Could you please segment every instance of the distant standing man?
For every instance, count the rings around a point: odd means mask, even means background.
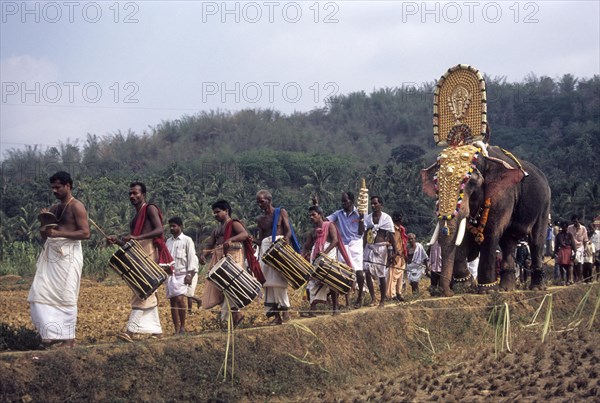
[[[563,221],[560,225],[561,229],[555,238],[555,247],[554,247],[556,263],[559,268],[561,279],[566,281],[566,285],[569,285],[573,283],[573,271],[572,258],[574,251],[574,240],[572,235],[568,230],[568,223]],[[564,278],[566,273],[566,279]]]
[[[188,236],[183,233],[183,220],[179,217],[172,217],[168,221],[172,236],[167,239],[166,244],[172,257],[174,258],[174,268],[173,273],[168,276],[166,287],[166,296],[170,301],[171,313],[176,335],[185,333],[186,307],[186,295],[190,286],[192,285],[193,279],[197,277],[198,267],[198,259],[195,252],[195,248],[193,240]],[[198,303],[200,301],[192,295]]]
[[[269,318],[273,317],[273,324],[279,325],[290,318],[289,312],[290,304],[287,288],[288,284],[287,280],[283,274],[263,261],[262,257],[269,247],[278,239],[283,238],[289,243],[292,237],[292,233],[288,214],[286,210],[282,208],[277,210],[272,206],[272,196],[270,192],[264,189],[258,191],[256,197],[256,202],[264,214],[258,217],[257,221],[259,232],[258,241],[260,246],[259,257],[262,269],[266,282],[263,284],[266,315]]]
[[[342,241],[351,261],[348,265],[352,267],[356,274],[358,289],[358,297],[355,304],[355,308],[362,307],[363,289],[365,280],[363,272],[363,242],[362,237],[365,229],[364,222],[364,214],[358,212],[354,204],[355,200],[354,194],[350,192],[343,192],[341,198],[342,209],[338,210],[327,217],[328,220],[335,223],[341,236]],[[343,256],[338,255],[338,260],[343,260]]]
[[[588,241],[588,237],[586,227],[580,224],[580,217],[577,215],[573,215],[571,219],[572,223],[567,230],[573,237],[575,254],[573,269],[574,275],[574,282],[579,282],[583,280],[583,273],[582,269],[584,248],[585,243]]]
[[[51,212],[57,218],[55,224],[42,227],[40,231],[44,242],[44,247],[37,261],[35,276],[28,295],[32,321],[41,336],[43,347],[58,346],[70,347],[74,345],[77,316],[77,305],[83,262],[81,240],[89,239],[90,233],[86,210],[83,204],[72,196],[73,181],[69,173],[60,170],[49,178],[52,190],[59,203],[53,205],[48,209],[42,209],[42,213]]]
[[[403,301],[402,292],[404,281],[404,274],[406,269],[407,247],[407,241],[408,241],[405,228],[402,224],[403,218],[403,214],[399,212],[393,212],[392,217],[394,225],[393,242],[395,251],[389,259],[390,263],[387,285],[387,298],[394,299],[399,302]]]
[[[422,276],[425,272],[428,261],[428,257],[426,252],[421,243],[416,241],[416,235],[413,233],[408,233],[408,257],[407,259],[408,263],[407,267],[408,277],[408,281],[411,286],[413,294],[419,294],[419,282]]]
[[[109,243],[123,244],[132,240],[137,240],[144,249],[158,264],[163,266],[172,264],[173,260],[165,245],[162,213],[157,206],[146,202],[146,185],[141,182],[132,182],[129,187],[129,198],[137,213],[130,223],[130,234],[120,238],[114,235],[109,237]],[[155,292],[145,300],[140,299],[134,292],[131,302],[132,308],[126,330],[117,336],[122,340],[131,342],[133,334],[148,334],[156,338],[162,336],[162,330],[158,310],[158,299]]]
[[[366,230],[364,237],[364,260],[363,269],[365,277],[370,280],[371,275],[376,276],[379,280],[380,297],[379,308],[383,308],[386,296],[386,278],[388,270],[387,266],[388,262],[388,246],[390,249],[390,255],[396,255],[394,236],[394,225],[391,217],[382,211],[383,203],[383,199],[379,196],[372,196],[371,201],[372,213],[367,216],[364,223]],[[371,282],[369,292],[373,288],[372,279]],[[374,304],[374,295],[372,295],[373,301]]]

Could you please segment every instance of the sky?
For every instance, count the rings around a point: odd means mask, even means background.
[[[0,74],[3,95],[0,106],[0,159],[7,149],[39,144],[42,148],[67,143],[83,145],[88,133],[105,136],[120,132],[150,133],[159,123],[210,110],[234,111],[250,108],[271,108],[287,114],[324,107],[327,96],[390,87],[418,87],[438,79],[448,68],[460,63],[472,65],[490,77],[504,77],[510,82],[519,82],[531,74],[556,78],[569,73],[583,79],[600,74],[600,0],[580,1],[469,1],[459,2],[389,1],[81,1],[1,1]]]

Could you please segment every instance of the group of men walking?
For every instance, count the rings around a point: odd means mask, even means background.
[[[365,216],[357,210],[353,193],[344,191],[341,198],[342,208],[327,216],[318,204],[309,208],[308,213],[313,227],[302,246],[298,242],[286,209],[273,207],[271,192],[261,189],[256,196],[256,201],[263,214],[257,218],[258,236],[254,243],[259,245],[258,260],[254,255],[251,237],[241,221],[232,218],[231,204],[220,199],[211,206],[217,224],[201,253],[197,256],[193,240],[183,233],[183,221],[179,216],[168,219],[171,236],[165,243],[162,212],[157,206],[146,201],[146,186],[141,182],[131,182],[129,189],[129,199],[136,211],[126,236],[106,235],[108,243],[123,245],[135,239],[153,260],[170,272],[166,284],[166,295],[170,303],[175,335],[185,333],[186,312],[191,312],[193,302],[207,309],[220,304],[222,320],[230,314],[235,326],[243,320],[243,315],[211,281],[205,282],[202,298],[195,298],[194,291],[198,278],[199,264],[206,264],[210,256],[208,270],[225,255],[229,255],[242,267],[251,266],[255,275],[260,272],[266,316],[275,324],[280,324],[290,319],[290,303],[287,278],[281,272],[263,261],[262,257],[272,244],[282,238],[311,263],[322,253],[345,264],[353,270],[356,278],[357,294],[354,307],[364,306],[366,293],[370,294],[369,306],[374,306],[377,300],[373,279],[377,279],[380,293],[378,306],[382,307],[387,299],[402,300],[403,281],[406,271],[414,288],[424,270],[427,256],[415,239],[414,234],[407,234],[402,224],[402,215],[396,212],[392,217],[382,211],[383,201],[378,195],[371,198],[372,213]],[[51,187],[59,202],[48,209],[57,217],[56,223],[40,228],[45,244],[37,265],[36,274],[29,293],[32,320],[42,338],[43,347],[58,345],[72,346],[75,336],[79,287],[83,261],[80,242],[91,237],[86,207],[72,195],[73,181],[68,172],[58,172],[50,178]],[[156,292],[144,300],[133,293],[131,300],[131,312],[125,330],[117,335],[121,340],[132,341],[140,333],[159,338],[163,333],[158,312],[158,300]],[[313,278],[307,286],[312,312],[319,303],[325,303],[331,298],[334,314],[339,312],[338,293]],[[346,307],[351,304],[346,294]]]

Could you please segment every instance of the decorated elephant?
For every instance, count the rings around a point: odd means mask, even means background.
[[[492,289],[498,285],[495,261],[497,247],[501,249],[503,258],[499,286],[502,290],[512,290],[515,286],[515,269],[514,252],[520,239],[529,237],[533,269],[531,287],[536,288],[543,286],[542,263],[545,238],[550,206],[550,190],[545,175],[533,165],[525,161],[517,162],[498,147],[488,146],[487,151],[474,145],[466,145],[461,147],[447,148],[441,153],[437,163],[422,171],[423,189],[426,194],[438,197],[438,222],[434,235],[441,246],[442,260],[441,286],[444,296],[453,295],[450,287],[452,275],[457,282],[468,277],[467,261],[472,261],[480,254],[477,280],[481,290]]]
[[[496,289],[513,290],[516,282],[514,252],[520,239],[528,237],[532,256],[532,273],[531,288],[543,288],[542,259],[550,207],[550,190],[546,177],[538,168],[526,161],[520,161],[509,152],[498,147],[488,145],[489,135],[485,94],[485,83],[481,74],[471,66],[459,65],[450,69],[438,82],[434,95],[434,137],[436,144],[449,146],[439,154],[437,162],[422,172],[423,192],[438,199],[436,207],[438,222],[431,243],[437,240],[441,247],[442,260],[441,285],[444,296],[454,295],[451,289],[452,280],[457,281],[467,280],[470,276],[466,261],[472,261],[479,255],[477,278],[480,291]],[[496,251],[500,247],[503,258],[498,280],[496,269]]]

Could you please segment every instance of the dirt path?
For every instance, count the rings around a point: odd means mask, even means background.
[[[383,309],[364,308],[333,317],[326,315],[311,319],[295,319],[281,327],[265,326],[261,306],[247,309],[246,328],[235,332],[235,344],[227,346],[227,333],[217,330],[216,312],[198,312],[191,318],[189,335],[128,344],[115,342],[114,335],[125,324],[129,310],[127,288],[89,283],[82,288],[77,347],[71,350],[10,352],[0,353],[0,401],[7,401],[265,401],[336,401],[341,402],[382,401],[598,401],[600,393],[598,374],[600,317],[588,328],[599,294],[600,285],[594,284],[580,315],[572,317],[589,288],[585,285],[552,288],[546,293],[522,292],[486,295],[460,295],[447,299],[426,299],[400,305],[390,305]],[[0,322],[30,327],[27,305],[23,303],[27,293],[26,286],[0,287]],[[489,317],[497,318],[504,303],[510,308],[511,351],[495,351],[496,329]],[[545,343],[540,342],[548,300],[544,303],[535,326],[527,326],[547,293],[553,294],[552,324]],[[161,303],[161,319],[166,331],[170,323],[165,299]],[[228,364],[227,381],[223,383],[223,364]],[[294,295],[296,306],[304,306],[300,295]]]

